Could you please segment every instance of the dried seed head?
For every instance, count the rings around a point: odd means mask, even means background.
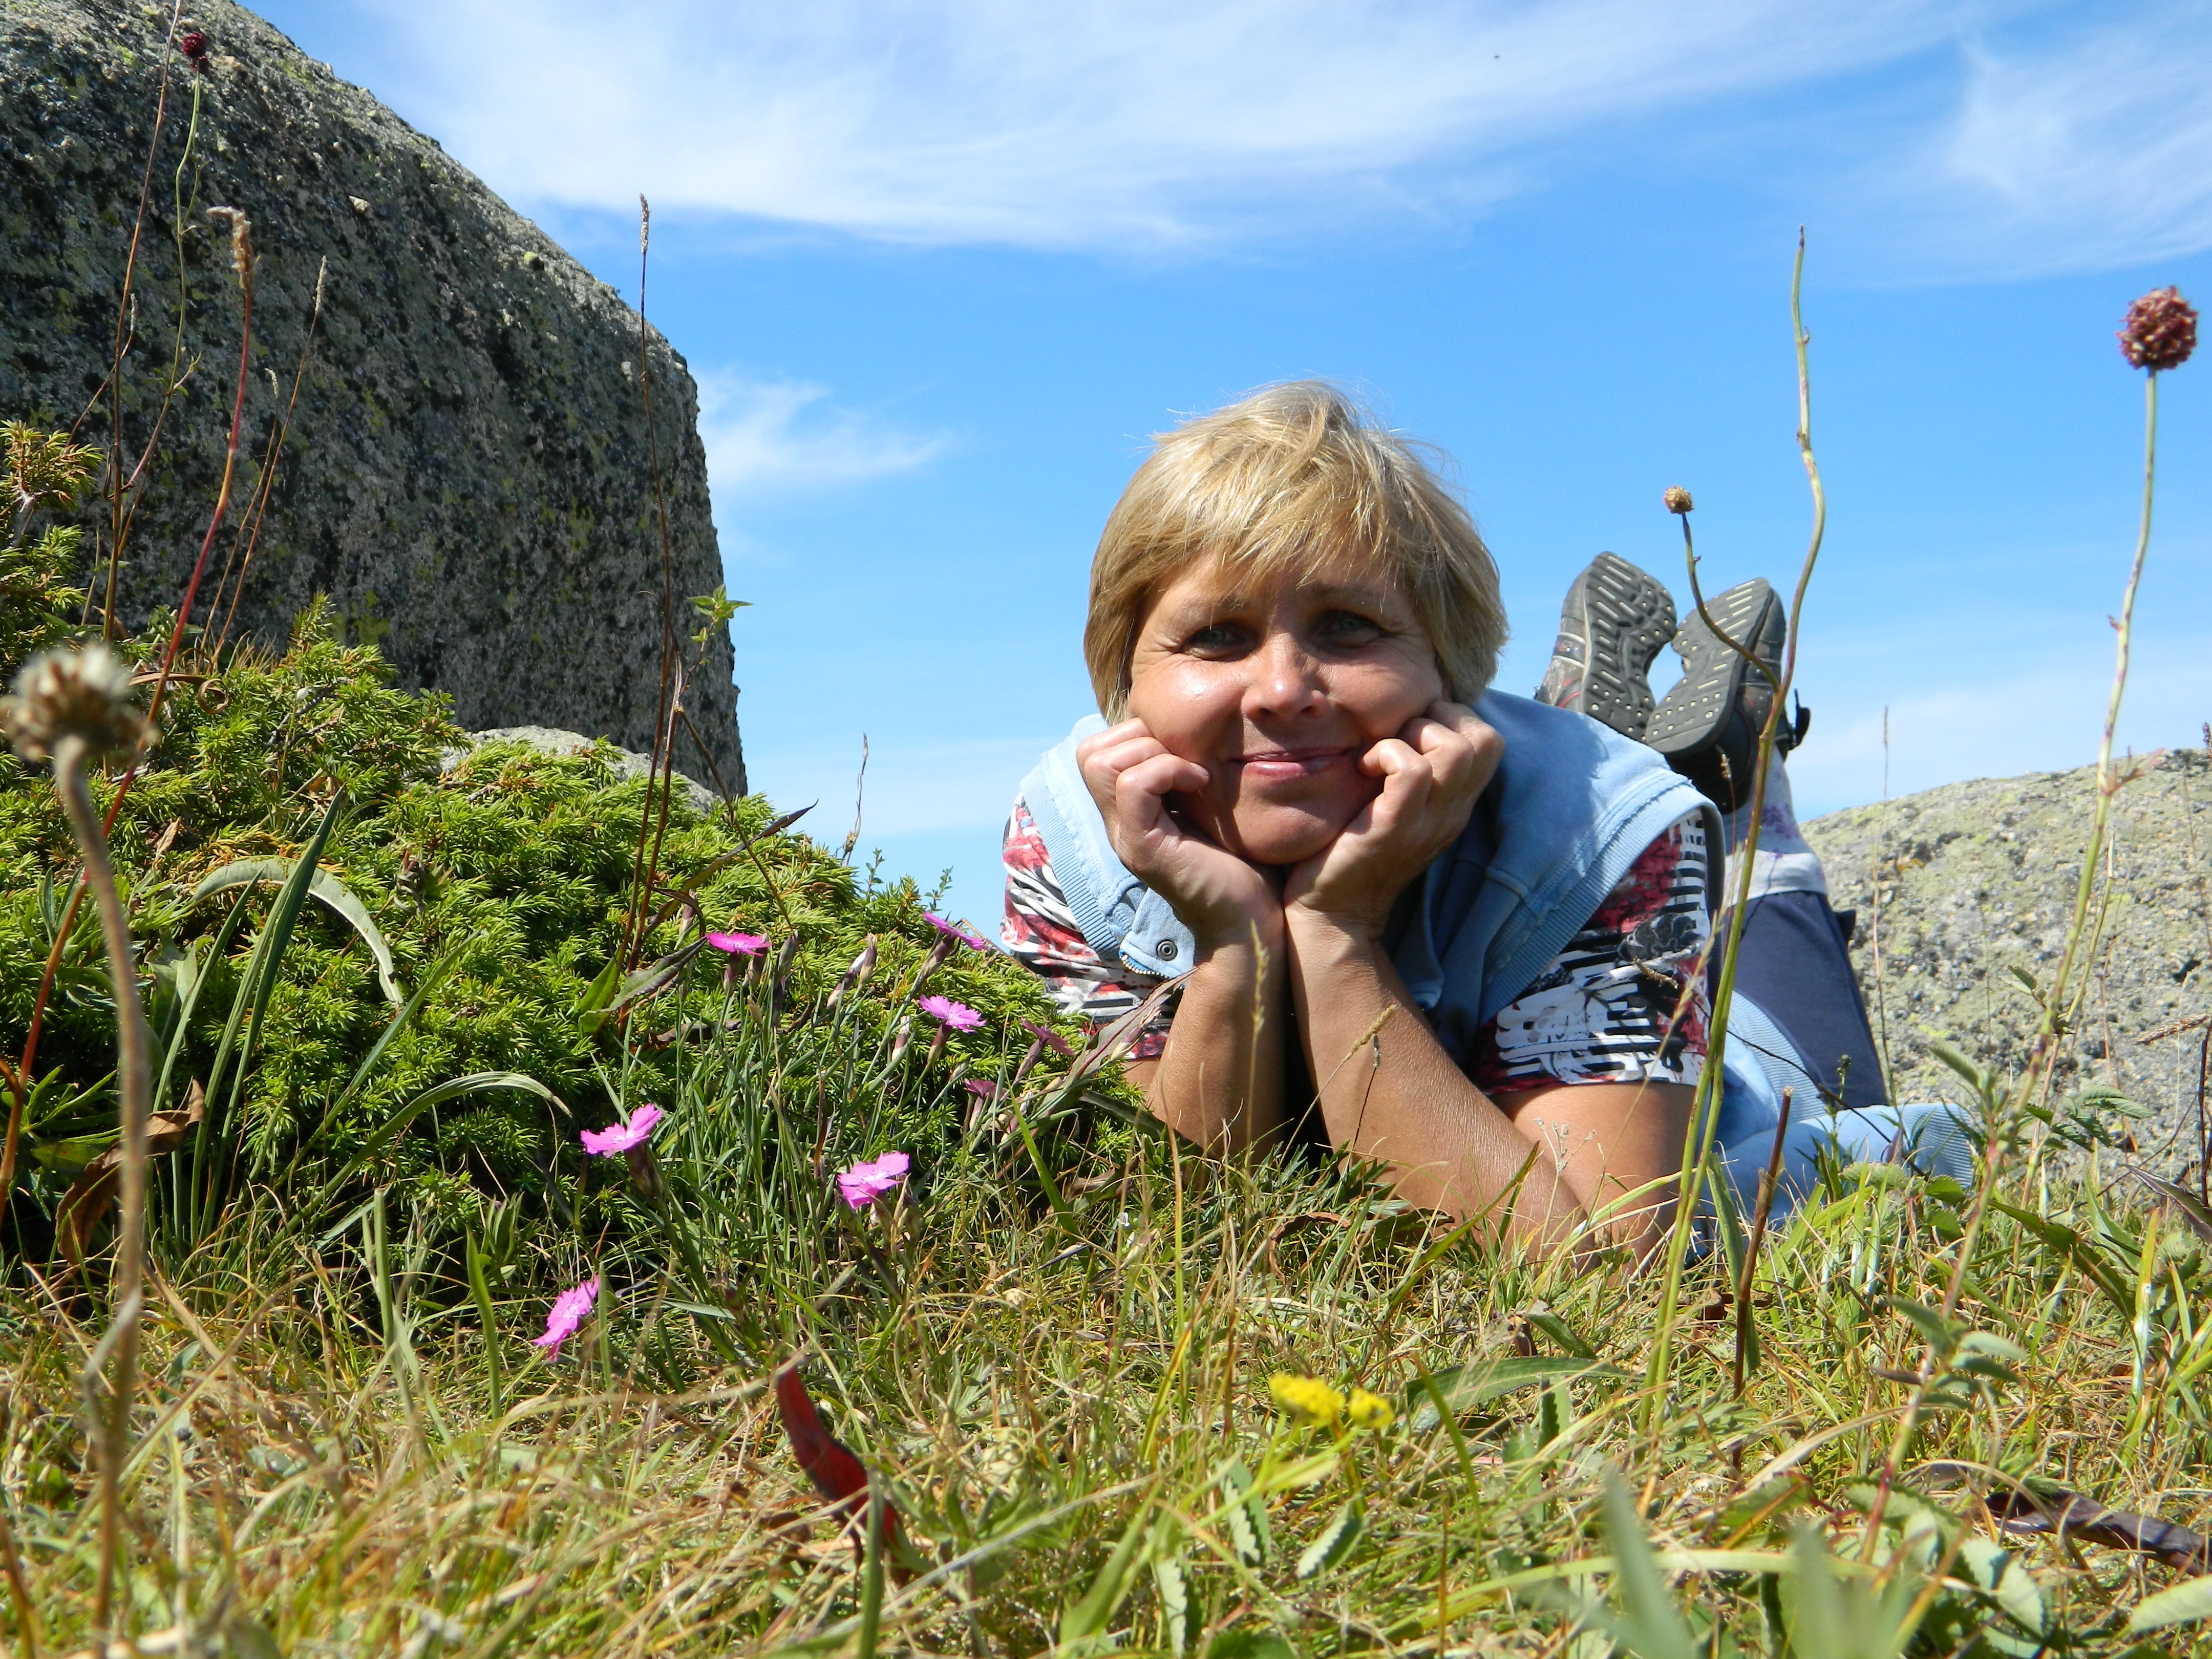
[[[46,759],[63,738],[78,737],[93,756],[137,753],[151,735],[150,724],[130,700],[131,668],[96,641],[80,650],[57,650],[33,657],[18,677],[15,696],[0,701],[0,726],[19,754],[30,762]]]
[[[1693,505],[1691,492],[1680,486],[1671,486],[1665,490],[1662,496],[1663,504],[1668,512],[1679,515],[1686,515],[1692,510]]]
[[[2191,356],[2197,342],[2197,312],[2171,286],[2146,295],[2130,305],[2118,336],[2124,356],[2131,366],[2154,373],[2178,368]]]
[[[250,289],[252,282],[255,255],[252,238],[252,224],[249,216],[242,210],[231,206],[217,205],[206,209],[207,217],[228,222],[234,265],[240,282]]]

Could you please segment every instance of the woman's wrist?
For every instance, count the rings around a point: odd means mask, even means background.
[[[1296,899],[1285,905],[1283,914],[1285,936],[1293,949],[1307,955],[1379,954],[1388,912],[1370,915],[1358,912],[1321,910]]]
[[[1218,919],[1186,920],[1195,940],[1200,962],[1255,949],[1270,953],[1279,953],[1285,943],[1285,914],[1278,905],[1261,911],[1237,914]]]

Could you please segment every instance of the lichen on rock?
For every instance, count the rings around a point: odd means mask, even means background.
[[[208,583],[246,558],[242,537],[293,388],[324,260],[324,304],[234,627],[281,647],[306,603],[325,593],[348,640],[376,647],[403,685],[447,691],[465,727],[545,724],[651,750],[661,679],[663,550],[639,364],[649,368],[679,635],[699,626],[686,601],[722,581],[696,419],[696,390],[682,358],[604,285],[419,131],[229,0],[207,0],[193,15],[210,45],[204,76],[165,45],[166,10],[102,0],[6,0],[0,27],[0,412],[112,447],[116,410],[106,382],[166,53],[168,90],[134,281],[131,343],[120,386],[122,450],[134,466],[160,418],[161,428],[126,544],[117,610],[127,632],[179,597],[217,495],[238,362],[240,301],[225,230],[207,209],[234,206],[251,217],[258,258],[245,422],[231,514],[212,550]],[[684,738],[679,763],[744,790],[727,635],[714,629],[684,701],[708,760]],[[103,568],[112,528],[94,513],[83,538],[88,568]],[[181,214],[173,185],[198,100]],[[189,371],[161,414],[173,345]]]
[[[2066,944],[2095,796],[2095,768],[1956,783],[1892,801],[1840,811],[1805,824],[1805,835],[1822,857],[1836,908],[1856,909],[1854,956],[1870,1018],[1887,1044],[1899,1094],[1906,1099],[1962,1098],[1963,1085],[1932,1055],[1930,1037],[1945,1039],[1980,1062],[2016,1072],[2043,1012],[2021,975],[2046,992]],[[2131,778],[2115,794],[2096,947],[2082,953],[2074,972],[2082,1004],[2060,1051],[2059,1095],[2106,1086],[2154,1110],[2152,1121],[2111,1127],[2131,1133],[2144,1160],[2162,1174],[2196,1161],[2203,1017],[2212,1011],[2212,759],[2204,750],[2178,749],[2119,765]]]

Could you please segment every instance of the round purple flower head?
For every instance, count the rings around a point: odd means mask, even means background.
[[[2124,356],[2130,366],[2156,373],[2180,367],[2192,354],[2197,343],[2197,313],[2172,286],[2145,295],[2130,306],[2118,336]]]

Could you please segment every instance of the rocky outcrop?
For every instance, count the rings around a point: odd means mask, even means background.
[[[242,8],[217,0],[194,8],[206,44],[200,73],[164,41],[167,9],[94,0],[0,0],[0,415],[77,429],[80,439],[112,447],[117,422],[107,378],[143,179],[149,179],[120,386],[122,453],[132,471],[152,443],[124,543],[118,612],[132,629],[180,598],[218,493],[239,360],[241,301],[219,205],[248,215],[258,253],[246,416],[230,513],[213,546],[197,616],[218,629],[240,592],[229,634],[281,638],[313,595],[328,594],[350,638],[376,642],[405,684],[449,691],[465,727],[545,724],[650,750],[660,681],[663,592],[672,590],[683,636],[701,630],[689,602],[721,582],[692,381],[681,358],[602,284],[428,139]],[[684,769],[744,787],[729,641],[714,626],[690,672],[684,705],[712,767],[685,740]],[[112,524],[92,514],[85,544],[104,569]],[[289,436],[270,461],[303,361]],[[308,338],[321,268],[322,309]]]
[[[1878,1039],[1885,1033],[1899,1091],[1905,1098],[1962,1098],[1962,1085],[1929,1053],[1931,1035],[1976,1058],[2016,1068],[2041,1013],[2021,974],[2046,987],[2064,948],[2095,798],[2094,768],[1955,784],[1887,803],[1838,811],[1804,826],[1825,864],[1836,907],[1857,908],[1855,958]],[[2175,750],[2131,765],[2136,775],[2114,797],[2109,851],[2097,901],[2103,920],[2096,946],[2076,975],[2087,993],[2059,1073],[2062,1091],[2107,1084],[2157,1112],[2132,1130],[2144,1158],[2164,1169],[2183,1168],[2197,1159],[2206,1015],[2212,1014],[2212,763],[2204,750]]]

